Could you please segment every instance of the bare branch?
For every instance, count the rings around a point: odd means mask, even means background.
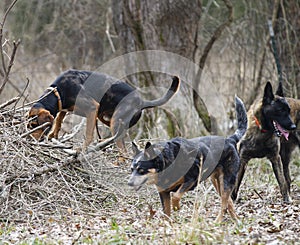
[[[7,75],[8,77],[7,68],[5,64],[4,54],[3,47],[3,30],[5,23],[7,17],[9,13],[15,4],[16,4],[17,0],[14,0],[8,8],[5,13],[0,24],[0,53],[2,61],[2,67],[6,77]],[[1,93],[1,88],[0,90],[0,95]]]
[[[211,49],[216,40],[220,37],[225,28],[230,25],[233,20],[233,8],[232,4],[230,0],[223,0],[223,1],[228,9],[228,16],[227,20],[218,27],[214,32],[208,43],[206,45],[204,49],[203,55],[201,56],[199,64],[199,69],[196,75],[193,88],[194,88],[193,93],[194,106],[199,116],[202,120],[205,128],[210,132],[211,132],[212,128],[211,115],[209,115],[208,111],[204,102],[201,98],[197,92],[198,87],[201,80],[202,71],[204,68],[206,60]],[[216,133],[218,132],[214,132],[212,133]]]
[[[21,98],[19,97],[15,97],[11,99],[0,105],[0,110],[6,107],[7,106],[8,106],[13,103],[19,100]]]
[[[49,126],[52,124],[50,122],[46,122],[43,124],[38,126],[31,130],[27,132],[22,134],[21,137],[22,138],[23,138],[29,135],[37,130],[47,126]]]

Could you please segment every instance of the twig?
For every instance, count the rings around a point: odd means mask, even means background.
[[[14,45],[11,58],[10,59],[9,64],[6,71],[5,72],[5,76],[2,84],[0,88],[0,94],[1,94],[5,86],[9,79],[8,79],[10,71],[13,65],[14,60],[19,43],[20,45],[20,41],[19,39],[16,43],[14,40],[13,45]],[[2,52],[3,54],[3,49]],[[1,42],[0,44],[1,46]]]
[[[73,147],[71,145],[67,146],[69,145],[59,144],[52,144],[41,142],[36,143],[32,142],[29,143],[32,145],[46,147],[52,148],[55,149],[55,148],[58,149],[69,149]]]
[[[184,134],[181,132],[179,123],[175,115],[169,110],[165,108],[162,108],[162,109],[165,113],[168,119],[169,120],[171,121],[172,129],[172,135],[168,135],[173,137],[174,135],[181,136]]]
[[[62,143],[63,143],[69,140],[75,136],[80,130],[84,124],[85,120],[85,118],[83,118],[79,124],[74,127],[74,132],[70,134],[69,134],[65,137],[64,137],[60,140],[58,141]]]
[[[22,174],[18,175],[14,175],[9,177],[4,180],[4,184],[7,185],[15,181],[19,182],[22,181],[27,181],[28,179],[32,179],[36,177],[38,177],[44,174],[56,171],[60,168],[62,168],[68,165],[71,165],[75,163],[79,162],[79,160],[75,158],[70,158],[72,159],[67,159],[65,162],[61,163],[54,164],[54,165],[50,167],[48,166],[43,167],[38,170],[39,171],[33,172],[26,172]]]
[[[2,67],[5,74],[5,77],[7,77],[8,73],[7,74],[7,69],[5,65],[5,61],[4,57],[3,46],[2,47],[3,43],[2,41],[3,37],[3,28],[7,17],[10,11],[13,7],[17,1],[18,0],[14,0],[8,8],[5,13],[0,24],[0,53],[2,61]],[[1,88],[0,90],[0,95],[1,93]]]
[[[21,98],[19,97],[15,97],[7,101],[0,105],[0,110],[4,108],[17,101]]]
[[[21,137],[22,138],[23,138],[29,135],[37,130],[47,126],[50,126],[51,124],[51,122],[46,122],[43,124],[38,126],[31,130],[27,132],[22,134]]]
[[[217,28],[214,32],[209,41],[206,45],[205,47],[202,55],[199,62],[199,68],[194,80],[193,89],[193,96],[194,106],[206,129],[208,131],[212,133],[219,133],[217,132],[211,132],[213,128],[212,129],[212,124],[211,117],[208,112],[207,108],[204,102],[197,92],[201,78],[202,74],[208,55],[217,39],[219,38],[226,27],[230,25],[233,20],[233,8],[232,4],[230,0],[223,0],[228,10],[228,16],[226,21],[219,26]]]
[[[20,106],[18,107],[4,112],[3,114],[7,114],[13,111],[16,112],[14,111],[24,110],[24,107],[31,105],[39,101],[47,96],[54,91],[52,90],[50,90],[50,91],[38,99],[27,103],[22,105],[23,106]]]
[[[111,9],[110,7],[106,15],[106,30],[105,32],[109,41],[109,43],[111,47],[113,53],[115,53],[115,51],[116,51],[111,37],[110,30],[109,18],[111,14]]]
[[[17,100],[14,106],[14,114],[15,112],[17,103],[18,103],[21,97],[23,97],[25,92],[29,85],[29,80],[27,77],[27,82],[23,90],[18,97],[19,97],[19,100]]]
[[[256,189],[254,189],[254,191],[262,201],[263,200],[265,199],[258,193]]]
[[[93,147],[89,147],[87,150],[87,154],[88,153],[101,150],[102,149],[110,144],[119,137],[123,134],[124,130],[124,126],[125,126],[121,119],[119,119],[119,124],[117,132],[112,137],[108,138],[102,142],[98,143],[97,145]]]

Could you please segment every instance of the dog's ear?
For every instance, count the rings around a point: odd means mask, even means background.
[[[137,145],[133,142],[132,143],[132,148],[134,155],[138,155],[141,151],[139,150]]]
[[[151,142],[147,142],[145,148],[146,149],[150,148],[152,146]]]
[[[264,92],[263,99],[263,103],[264,105],[271,104],[271,103],[274,99],[274,96],[271,83],[268,81],[265,87]]]
[[[147,142],[145,148],[144,152],[145,158],[146,156],[149,160],[150,159],[154,158],[155,154],[154,148],[152,144],[149,142]]]
[[[45,110],[41,110],[38,114],[38,121],[39,125],[44,124],[42,123],[48,122],[53,123],[54,119],[54,118],[50,113],[49,111]]]
[[[282,82],[279,82],[279,85],[277,89],[276,94],[277,95],[281,97],[284,97],[283,89],[282,84]]]

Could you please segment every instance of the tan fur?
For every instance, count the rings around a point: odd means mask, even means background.
[[[28,116],[28,117],[32,117],[37,116],[36,122],[34,121],[29,122],[28,127],[32,127],[44,124],[44,123],[49,122],[52,124],[54,120],[54,118],[50,113],[49,111],[44,109],[39,109],[33,108],[29,111]],[[44,127],[46,128],[39,129],[34,132],[31,134],[36,140],[40,140],[45,130],[49,127]]]
[[[231,191],[229,190],[225,190],[224,187],[224,175],[223,171],[219,168],[217,168],[214,172],[211,177],[212,182],[216,190],[220,196],[221,198],[221,208],[218,215],[216,219],[216,222],[220,223],[223,219],[224,215],[226,213],[227,209],[233,220],[238,221],[238,217],[235,211],[232,199],[231,198]]]
[[[41,108],[35,109],[37,108],[31,108],[28,114],[28,117],[32,117],[37,116],[38,124],[41,125],[46,122],[51,122],[52,124],[52,128],[48,136],[49,139],[54,138],[58,139],[58,134],[61,128],[62,123],[65,116],[67,112],[65,111],[60,111],[55,118],[52,116],[48,110]],[[87,120],[86,125],[86,138],[83,145],[83,150],[85,150],[92,141],[93,139],[93,135],[96,124],[96,121],[98,114],[99,103],[94,100],[91,100],[92,105],[91,107],[96,109],[81,112],[86,116]],[[39,139],[43,136],[44,132],[45,129],[40,129],[32,133],[32,136],[37,139]],[[74,107],[70,108],[69,107],[69,111],[75,109]],[[31,127],[30,123],[28,126]]]

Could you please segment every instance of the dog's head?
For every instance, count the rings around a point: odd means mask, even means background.
[[[293,122],[290,116],[290,107],[285,98],[283,93],[282,84],[280,83],[275,96],[273,93],[272,87],[270,82],[267,82],[266,86],[265,86],[263,99],[262,106],[262,111],[264,128],[268,130],[272,130],[279,138],[282,134],[288,140],[289,132],[287,131],[296,129],[296,125]]]
[[[132,142],[132,148],[135,154],[134,158],[132,162],[131,169],[132,173],[128,182],[128,186],[129,185],[135,188],[135,190],[139,190],[144,183],[151,184],[157,184],[157,173],[160,171],[159,168],[162,158],[161,154],[159,150],[155,148],[155,146],[148,142],[145,147],[144,151],[139,150],[136,145]]]
[[[38,129],[31,134],[35,139],[39,140],[43,138],[43,136],[47,134],[50,130],[54,120],[54,118],[50,113],[50,112],[37,103],[32,106],[32,107],[28,113],[28,121],[27,128],[31,130],[49,121],[50,125]]]

